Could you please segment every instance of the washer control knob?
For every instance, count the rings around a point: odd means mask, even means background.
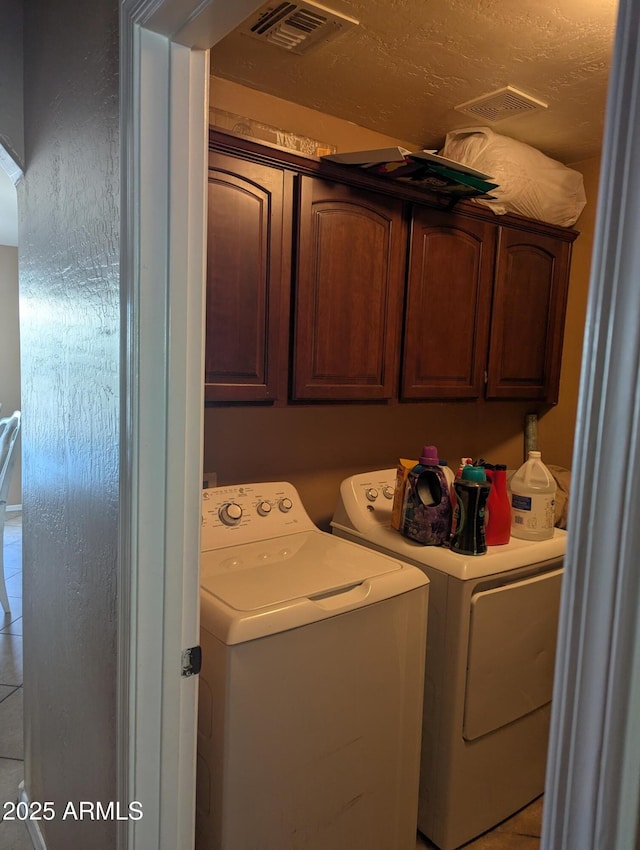
[[[266,501],[261,501],[257,506],[257,511],[260,516],[267,516],[271,511],[272,506],[270,502]]]
[[[239,523],[243,515],[243,510],[239,504],[232,502],[223,504],[219,511],[219,516],[222,523],[228,526],[234,526]]]
[[[368,488],[365,493],[367,500],[371,502],[375,501],[378,497],[378,490],[375,488]]]
[[[288,513],[292,509],[293,505],[292,500],[287,497],[279,499],[278,506],[280,511],[284,513]]]
[[[390,500],[394,498],[394,489],[393,487],[389,485],[385,485],[382,491],[385,498]]]

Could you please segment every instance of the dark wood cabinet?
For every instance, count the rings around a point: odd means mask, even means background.
[[[211,151],[209,155],[206,315],[205,401],[273,401],[279,397],[286,397],[286,380],[291,242],[291,197],[292,175],[283,170]]]
[[[448,399],[528,399],[556,404],[558,395],[571,246],[575,232],[567,232],[568,238],[548,234],[546,226],[531,222],[528,227],[495,223],[455,212],[444,213],[424,207],[414,207],[408,273],[401,397],[408,400]]]
[[[556,403],[558,398],[563,336],[569,274],[570,243],[547,235],[500,227],[494,290],[486,398],[527,399]]]
[[[486,221],[416,206],[413,210],[408,275],[401,391],[403,399],[470,399],[483,397],[487,353],[495,252],[495,226]]]
[[[578,232],[508,215],[502,217],[466,200],[446,209],[443,201],[411,186],[216,131],[210,131],[205,397],[208,402],[275,403],[522,399],[554,404],[558,395],[571,249]]]
[[[396,396],[406,249],[406,232],[401,201],[313,177],[299,177],[296,283],[295,288],[295,322],[293,346],[293,369],[291,395],[293,400],[385,400]]]

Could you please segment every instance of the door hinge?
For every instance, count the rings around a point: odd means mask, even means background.
[[[484,383],[487,384],[488,382],[488,374],[486,370],[484,372]]]
[[[200,645],[189,648],[182,651],[182,668],[181,675],[184,677],[200,674],[202,663],[202,651]]]

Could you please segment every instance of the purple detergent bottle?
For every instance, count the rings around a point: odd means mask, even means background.
[[[436,446],[424,446],[418,464],[413,467],[408,475],[405,491],[401,528],[402,534],[413,541],[426,545],[442,545],[448,543],[451,530],[451,518],[452,514],[448,483],[439,461],[438,452]]]

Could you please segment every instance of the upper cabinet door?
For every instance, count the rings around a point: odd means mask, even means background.
[[[285,201],[286,189],[292,177],[282,170],[216,153],[210,153],[208,179],[208,219],[206,316],[205,401],[272,401],[286,393],[286,370],[291,238],[290,212],[291,197]]]
[[[406,233],[402,201],[307,176],[299,179],[297,279],[295,294],[295,328],[292,396],[293,400],[383,400],[393,398],[397,391],[398,356],[405,269]]]
[[[571,247],[570,243],[549,236],[500,227],[490,348],[487,390],[487,398],[534,399],[556,404],[558,396]]]
[[[414,207],[409,264],[401,395],[405,399],[483,398],[494,268],[496,227],[492,223],[420,207]]]

